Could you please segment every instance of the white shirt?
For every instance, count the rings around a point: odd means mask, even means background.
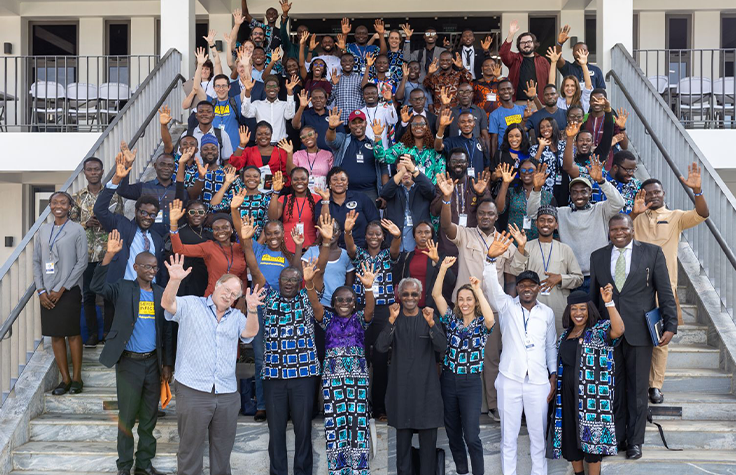
[[[273,132],[271,141],[275,143],[286,137],[286,132],[285,121],[293,118],[295,114],[294,99],[294,95],[287,95],[287,99],[285,102],[277,99],[272,102],[265,100],[260,100],[252,102],[250,97],[245,97],[242,102],[241,112],[244,117],[249,118],[256,118],[257,121],[266,121],[272,126]]]
[[[464,68],[469,71],[475,80],[474,65],[474,54],[475,52],[473,47],[464,46],[460,53]],[[469,60],[468,61],[467,52],[470,52]]]
[[[385,150],[389,150],[388,137],[389,129],[398,122],[398,117],[395,109],[391,103],[391,105],[384,103],[383,104],[379,104],[375,107],[364,107],[360,110],[366,115],[367,121],[365,135],[372,141],[376,138],[372,128],[373,121],[377,119],[385,126],[381,136],[382,144]]]
[[[502,350],[499,368],[500,373],[512,380],[523,383],[527,375],[531,384],[549,384],[549,374],[557,372],[557,359],[555,319],[552,309],[538,301],[530,312],[522,307],[518,299],[505,294],[497,278],[496,264],[485,262],[483,278],[486,295],[491,306],[498,315],[498,322],[502,337]],[[527,348],[527,337],[533,346]],[[524,323],[527,318],[526,331]]]
[[[625,259],[626,263],[625,270],[625,276],[628,277],[630,271],[631,263],[631,259],[633,248],[633,239],[628,245],[621,249],[615,246],[613,246],[611,254],[611,260],[610,265],[611,275],[615,281],[616,271],[616,264],[621,253],[621,252],[625,252]]]
[[[411,109],[412,118],[417,115],[420,115],[426,118],[427,118],[426,111],[427,110],[423,110],[421,113],[417,113],[414,109]],[[403,128],[404,127],[407,127],[409,123],[402,120],[401,124]]]

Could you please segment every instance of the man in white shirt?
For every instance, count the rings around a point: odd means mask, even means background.
[[[269,123],[273,129],[272,142],[277,143],[281,140],[286,137],[286,120],[291,120],[295,114],[295,106],[293,92],[294,87],[301,81],[297,78],[291,78],[294,80],[287,80],[286,84],[287,92],[287,99],[285,102],[278,99],[279,87],[278,79],[274,76],[268,76],[264,79],[266,100],[261,100],[251,101],[251,92],[255,85],[254,79],[247,80],[244,84],[244,88],[241,93],[242,107],[242,114],[247,118],[255,118],[257,122],[264,121]]]
[[[496,385],[501,423],[501,465],[503,475],[515,475],[517,462],[517,441],[521,424],[522,410],[525,414],[530,441],[530,452],[532,463],[531,475],[546,475],[545,439],[548,403],[552,398],[556,380],[557,353],[554,314],[551,308],[537,301],[540,285],[539,275],[532,271],[524,271],[516,277],[516,286],[518,297],[514,298],[506,294],[496,278],[496,258],[504,253],[511,243],[504,233],[498,235],[489,249],[484,270],[484,286],[490,305],[498,315],[503,347]]]
[[[386,102],[378,104],[378,89],[376,85],[372,83],[367,83],[363,88],[363,96],[366,106],[360,109],[367,118],[366,136],[372,141],[376,141],[376,132],[380,130],[378,136],[385,150],[389,150],[389,142],[388,137],[390,130],[398,121],[398,116],[391,97],[386,98]]]

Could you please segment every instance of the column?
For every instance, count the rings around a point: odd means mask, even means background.
[[[649,50],[662,49],[666,48],[665,41],[666,19],[664,11],[644,12],[639,12],[639,50]],[[650,51],[640,53],[639,64],[647,77],[659,75],[669,76],[669,72],[667,66],[667,57],[664,51]]]
[[[570,25],[570,36],[578,38],[575,42],[570,40],[565,43],[562,48],[562,57],[569,62],[573,62],[575,58],[573,56],[573,47],[576,42],[585,42],[585,11],[581,9],[565,9],[563,8],[560,13],[560,29],[565,25]],[[562,79],[558,71],[558,85],[560,85]]]
[[[633,0],[598,0],[596,12],[597,14],[597,62],[604,75],[611,69],[611,50],[616,44],[621,43],[630,54],[633,48]]]
[[[520,34],[529,31],[529,16],[527,13],[515,12],[510,13],[502,13],[500,26],[501,30],[500,43],[498,46],[500,48],[501,44],[505,41],[508,35],[510,23],[514,20],[518,21],[519,29],[518,33],[514,37],[512,41],[512,51],[519,51],[516,47],[516,40]],[[504,65],[502,69],[502,74],[507,77],[508,74],[508,68]],[[516,85],[514,85],[515,89]]]
[[[195,0],[161,0],[160,56],[163,56],[171,48],[177,49],[182,55],[181,73],[187,79],[193,77],[194,69],[195,27]]]
[[[693,14],[693,43],[692,47],[695,49],[711,49],[719,47],[721,39],[721,11],[695,11]],[[717,51],[693,51],[691,76],[700,76],[714,80],[722,76],[720,57]]]

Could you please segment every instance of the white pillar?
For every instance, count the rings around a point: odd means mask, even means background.
[[[718,48],[720,44],[721,30],[720,11],[695,11],[693,15],[693,48],[698,49]],[[693,52],[691,76],[700,76],[713,79],[716,79],[724,75],[721,71],[720,55],[714,51],[705,51],[701,52]]]
[[[514,12],[509,13],[502,13],[500,26],[501,32],[498,48],[506,39],[508,35],[510,25],[512,21],[516,20],[520,29],[512,41],[512,51],[517,52],[516,44],[516,40],[520,34],[529,31],[529,17],[528,13]],[[502,73],[506,77],[508,74],[508,68],[503,64]],[[517,88],[515,84],[513,88]]]
[[[571,29],[570,34],[571,37],[577,37],[578,42],[585,42],[585,11],[581,9],[571,10],[565,9],[563,8],[560,12],[560,29],[565,25],[569,25]],[[563,45],[562,52],[562,57],[570,62],[575,61],[572,52],[574,42],[570,40]],[[558,85],[562,79],[558,69]]]
[[[161,0],[160,56],[162,56],[171,48],[177,49],[182,55],[181,73],[187,80],[193,76],[194,70],[195,26],[196,19],[195,14],[195,0]]]
[[[639,49],[644,50],[662,49],[666,48],[665,42],[666,20],[666,15],[664,11],[642,12],[639,12]],[[639,65],[648,77],[659,75],[669,76],[667,66],[666,55],[664,51],[653,51],[645,53],[640,53],[639,60]]]
[[[617,44],[621,42],[630,54],[633,48],[633,0],[598,0],[596,12],[597,14],[597,49],[596,53],[598,65],[605,75],[611,68],[611,49]]]

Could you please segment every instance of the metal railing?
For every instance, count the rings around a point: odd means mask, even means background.
[[[108,171],[107,182],[114,173],[116,156],[120,149],[120,142],[126,140],[131,148],[137,147],[139,159],[135,161],[131,173],[132,179],[137,179],[148,165],[161,140],[159,122],[154,120],[161,105],[168,104],[171,109],[172,117],[179,120],[184,119],[181,104],[184,96],[182,87],[184,79],[181,75],[181,54],[172,48],[154,67],[151,72],[90,150],[80,159],[80,163],[65,183],[58,189],[74,193],[86,186],[86,180],[82,171],[84,159],[91,156],[99,157]],[[32,269],[34,241],[42,224],[49,221],[51,211],[47,206],[0,270],[0,316],[6,317],[0,328],[0,392],[4,403],[24,367],[41,340],[40,309]]]
[[[610,97],[612,103],[634,112],[628,119],[627,132],[639,155],[640,159],[651,175],[661,181],[666,192],[666,201],[669,209],[692,209],[694,201],[692,191],[681,183],[679,177],[687,175],[687,167],[694,162],[702,168],[702,190],[709,206],[710,216],[703,227],[699,225],[682,233],[689,243],[727,311],[733,319],[736,296],[736,257],[736,199],[706,158],[698,148],[676,116],[623,46],[619,44],[612,49],[612,70],[607,74],[612,81]]]
[[[636,62],[657,91],[683,124],[689,128],[736,128],[736,81],[734,81],[734,72],[736,65],[736,49],[648,49],[634,50],[633,55]]]
[[[125,105],[158,62],[158,55],[103,55],[99,56],[5,56],[0,59],[0,131],[25,132],[51,131],[56,132],[79,131],[103,131]]]

